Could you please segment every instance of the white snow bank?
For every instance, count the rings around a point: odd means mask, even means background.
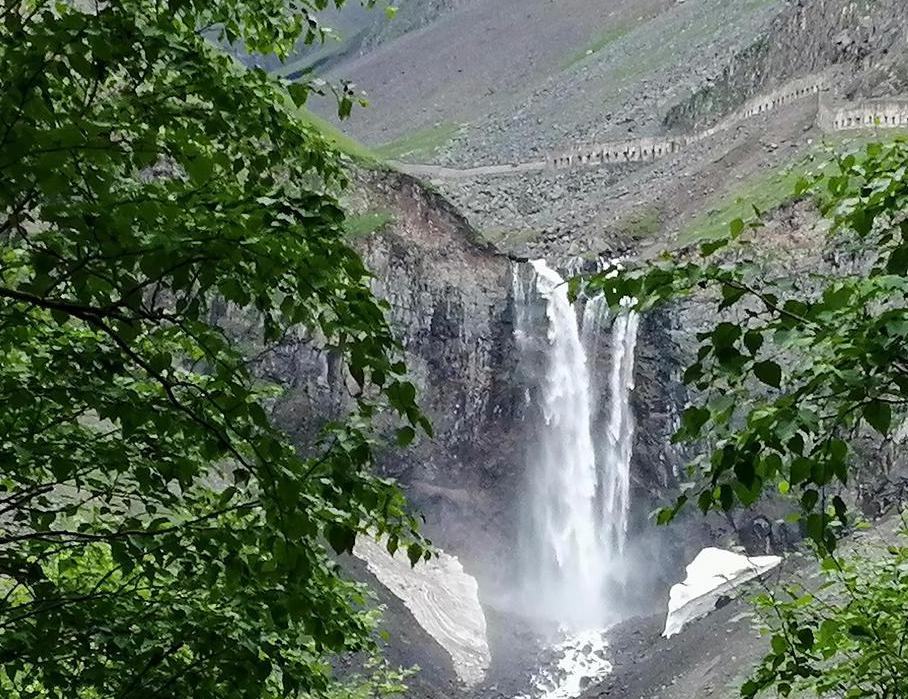
[[[719,598],[744,583],[767,572],[777,566],[783,560],[777,556],[748,557],[744,555],[716,548],[706,548],[686,567],[687,577],[683,582],[675,585],[671,588],[665,628],[662,636],[667,638],[678,633],[689,622],[704,616],[714,609]]]
[[[411,567],[405,550],[399,551],[392,558],[383,544],[362,536],[357,538],[353,554],[365,562],[369,570],[381,584],[402,601],[422,628],[450,654],[457,676],[470,687],[482,681],[490,663],[490,653],[487,641],[485,616],[479,602],[478,585],[475,579],[466,573],[457,558],[440,551],[430,561],[418,563],[415,568]]]

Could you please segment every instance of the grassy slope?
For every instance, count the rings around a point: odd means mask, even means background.
[[[461,125],[451,122],[441,122],[431,127],[411,133],[389,142],[375,147],[374,151],[378,156],[388,159],[429,157],[449,142],[461,130]]]
[[[827,151],[841,152],[857,149],[873,141],[887,141],[895,138],[908,136],[908,130],[893,129],[874,133],[836,135],[829,138],[823,145],[816,145],[808,152],[799,154],[784,165],[748,179],[735,188],[719,194],[704,207],[704,213],[686,226],[679,236],[679,242],[685,244],[713,239],[725,234],[731,221],[740,218],[745,220],[753,216],[755,207],[762,211],[773,211],[795,199],[795,186],[799,180],[828,161],[831,156]]]
[[[381,158],[378,154],[355,139],[349,136],[336,126],[319,116],[305,109],[300,109],[299,114],[300,119],[310,125],[321,133],[325,139],[341,152],[354,158],[367,165],[377,165]]]
[[[365,213],[349,215],[344,222],[344,229],[348,239],[355,239],[367,237],[377,232],[382,230],[394,220],[393,213],[386,211],[370,211]]]

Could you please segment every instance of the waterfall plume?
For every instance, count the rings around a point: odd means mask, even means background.
[[[610,362],[607,384],[608,403],[600,406],[598,397],[607,387],[598,385],[593,361],[600,351],[600,338],[608,327],[609,313],[603,298],[587,299],[580,309],[568,297],[567,283],[542,260],[533,261],[531,276],[515,268],[516,339],[522,355],[531,366],[529,419],[533,421],[527,453],[526,522],[521,534],[522,589],[538,614],[569,628],[599,628],[610,616],[607,591],[610,582],[621,578],[619,569],[627,533],[629,502],[629,469],[633,438],[633,420],[629,399],[633,386],[634,354],[638,321],[636,313],[625,311],[611,319]]]

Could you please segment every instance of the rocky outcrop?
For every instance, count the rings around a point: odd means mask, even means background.
[[[390,220],[382,229],[353,241],[375,278],[374,291],[389,304],[388,318],[403,349],[409,372],[419,389],[421,406],[433,424],[434,438],[424,437],[405,451],[390,445],[379,450],[383,472],[401,480],[414,507],[425,515],[427,534],[441,545],[463,557],[467,565],[494,553],[503,494],[497,490],[513,479],[517,465],[513,461],[514,423],[510,379],[514,357],[510,317],[511,261],[483,244],[460,214],[443,197],[408,176],[397,173],[366,171],[356,174],[350,205],[353,209],[386,212]],[[345,378],[335,357],[308,339],[286,340],[268,359],[264,371],[289,389],[277,409],[282,423],[303,442],[328,420],[343,414],[349,403]]]
[[[735,55],[719,75],[668,111],[664,123],[668,128],[689,131],[708,123],[731,111],[746,100],[799,76],[835,69],[839,91],[846,98],[885,96],[901,92],[907,84],[905,47],[908,19],[903,0],[798,0],[774,19],[767,31],[749,47]]]

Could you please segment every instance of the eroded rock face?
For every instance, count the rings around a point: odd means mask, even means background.
[[[360,247],[368,266],[376,278],[375,291],[391,304],[390,319],[406,351],[408,367],[421,391],[421,404],[433,424],[435,439],[424,439],[411,450],[388,452],[383,459],[384,468],[404,483],[412,503],[426,515],[429,536],[464,559],[468,565],[483,567],[500,556],[502,532],[510,530],[508,489],[518,475],[519,462],[514,458],[520,428],[514,408],[518,404],[512,379],[516,363],[512,330],[513,319],[511,273],[512,262],[482,244],[461,216],[446,200],[403,175],[371,179],[372,197],[391,205],[396,220],[384,231],[363,241]]]
[[[389,303],[389,320],[404,349],[409,372],[420,390],[420,405],[433,424],[434,439],[424,437],[406,451],[389,447],[380,454],[381,469],[402,482],[413,506],[426,516],[426,533],[436,542],[463,557],[469,568],[482,560],[493,560],[499,551],[500,532],[507,530],[506,491],[516,475],[516,436],[511,379],[514,362],[511,313],[511,261],[482,244],[464,219],[447,201],[404,174],[364,172],[357,175],[351,205],[360,210],[385,212],[391,219],[381,230],[353,241],[375,278],[374,291]],[[287,386],[288,392],[278,407],[279,421],[303,444],[326,422],[341,415],[351,402],[338,359],[307,339],[285,341],[267,360],[263,372]]]
[[[908,62],[906,58],[906,33],[908,29],[908,17],[903,0],[813,0],[796,2],[776,17],[762,36],[736,55],[716,78],[668,111],[664,124],[672,129],[689,130],[715,119],[735,108],[745,100],[795,77],[833,68],[836,74],[833,82],[841,96],[848,98],[888,96],[902,92],[908,84]]]

